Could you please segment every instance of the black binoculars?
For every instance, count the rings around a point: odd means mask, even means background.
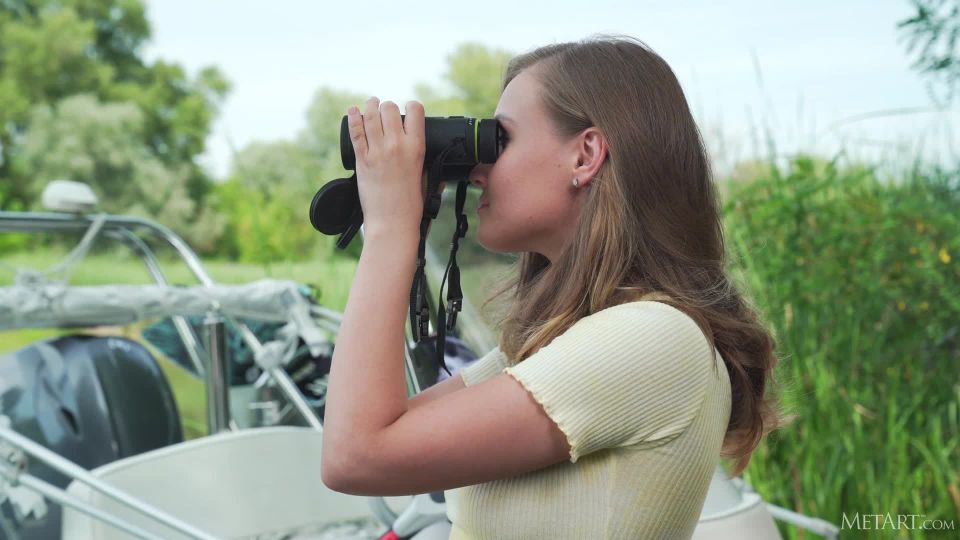
[[[410,294],[410,313],[411,331],[414,341],[419,343],[429,335],[429,312],[427,300],[427,283],[425,271],[425,246],[429,222],[437,217],[442,199],[438,189],[441,182],[457,182],[457,192],[455,206],[457,224],[451,244],[450,257],[441,287],[450,276],[446,307],[442,301],[442,291],[437,312],[437,345],[435,349],[437,364],[449,373],[444,361],[446,331],[455,331],[457,313],[462,309],[463,294],[460,285],[460,272],[456,260],[459,241],[466,233],[468,225],[463,210],[470,171],[479,163],[494,163],[502,151],[505,138],[502,128],[497,120],[454,116],[452,117],[425,117],[425,148],[424,165],[427,170],[427,191],[420,228],[420,237],[417,255],[417,267]],[[311,201],[309,217],[314,228],[327,235],[341,234],[336,243],[337,249],[344,249],[359,230],[363,220],[355,171],[351,177],[333,180],[322,187]],[[340,139],[341,162],[346,170],[356,170],[356,159],[345,115],[341,120]]]
[[[432,167],[429,179],[432,183],[429,193],[434,193],[441,182],[467,182],[471,169],[479,163],[494,163],[503,148],[504,134],[499,122],[494,119],[481,119],[458,116],[425,118],[425,148],[424,165]],[[315,194],[310,206],[309,220],[315,229],[326,235],[342,234],[337,246],[343,250],[359,228],[363,220],[355,173],[352,177],[336,179],[326,184]],[[347,116],[342,116],[340,138],[341,159],[344,169],[356,170],[356,160],[347,122]],[[427,211],[435,218],[437,208],[426,206]]]

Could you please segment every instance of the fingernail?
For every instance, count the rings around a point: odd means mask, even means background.
[[[354,106],[351,106],[348,110],[348,114],[353,115],[358,113],[359,111],[358,107]]]

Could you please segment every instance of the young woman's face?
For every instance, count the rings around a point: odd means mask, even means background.
[[[471,173],[470,181],[484,190],[478,210],[478,242],[488,250],[499,252],[537,252],[554,262],[572,237],[579,217],[580,192],[572,186],[573,170],[577,164],[576,137],[566,141],[558,136],[541,103],[542,86],[527,69],[516,76],[504,89],[495,114],[504,129],[507,140],[496,162],[476,166]]]

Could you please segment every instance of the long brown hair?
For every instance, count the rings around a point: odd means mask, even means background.
[[[668,64],[642,42],[627,36],[595,35],[583,41],[548,45],[513,58],[506,67],[503,88],[522,71],[529,69],[543,89],[543,104],[560,134],[571,137],[594,125],[605,135],[609,156],[591,183],[573,241],[553,265],[541,253],[523,252],[511,268],[507,285],[494,292],[484,306],[511,290],[499,318],[500,348],[512,364],[519,363],[561,334],[582,317],[654,292],[669,298],[661,301],[685,312],[700,326],[710,343],[720,351],[731,381],[732,409],[721,455],[735,460],[732,475],[739,475],[746,467],[763,436],[792,420],[781,413],[773,392],[776,341],[751,304],[728,278],[720,208],[706,150],[680,85]]]

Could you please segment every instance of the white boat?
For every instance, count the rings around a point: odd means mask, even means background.
[[[0,357],[0,539],[18,540],[197,539],[357,539],[380,538],[447,539],[450,529],[441,492],[401,497],[359,497],[331,491],[321,481],[322,406],[302,393],[288,368],[298,349],[315,356],[331,352],[341,315],[307,300],[295,282],[268,279],[237,287],[214,283],[189,245],[162,225],[138,218],[90,213],[95,205],[81,185],[61,184],[43,197],[59,212],[0,212],[0,232],[87,232],[62,268],[80,261],[95,237],[105,237],[127,244],[142,260],[156,284],[79,286],[45,280],[39,273],[25,273],[16,285],[0,287],[0,329],[110,326],[157,318],[170,318],[189,365],[206,380],[208,436],[184,441],[170,390],[149,350],[121,336],[86,338],[68,336],[42,341]],[[730,479],[718,465],[707,495],[694,539],[780,539],[775,519],[827,538],[837,538],[836,525],[768,504],[739,478]],[[169,286],[145,233],[173,247],[200,283],[192,287]],[[260,375],[252,384],[231,384],[227,328],[234,328],[252,353]],[[424,366],[437,370],[430,351],[412,342],[409,329],[405,359],[408,386],[411,396],[437,378],[424,375]],[[487,351],[496,344],[465,298],[460,320],[463,340],[474,350]],[[281,326],[268,341],[260,340],[243,320],[267,320]],[[200,337],[187,318],[205,316]]]

